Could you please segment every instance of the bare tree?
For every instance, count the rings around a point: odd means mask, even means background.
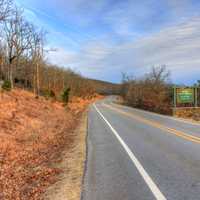
[[[12,10],[12,4],[13,4],[12,0],[0,0],[0,22],[4,21],[7,17],[9,17],[10,14]]]
[[[157,67],[153,67],[150,72],[146,74],[146,76],[139,80],[126,78],[122,85],[123,85],[122,89],[123,89],[122,95],[127,103],[128,104],[134,107],[137,107],[161,113],[169,114],[171,112],[170,108],[171,100],[169,83],[170,77],[170,73],[167,69],[165,65]]]
[[[13,63],[14,61],[18,62],[20,57],[21,56],[22,56],[25,51],[30,49],[31,45],[31,39],[32,41],[31,34],[31,28],[29,23],[25,21],[23,17],[22,18],[22,13],[20,10],[16,9],[14,13],[14,17],[8,20],[4,23],[4,29],[6,38],[7,52],[9,67],[8,73],[9,75],[9,79],[11,83],[12,89],[14,85],[13,78],[13,74],[14,68]]]
[[[39,95],[40,87],[40,69],[43,62],[44,53],[44,44],[45,32],[41,30],[42,31],[36,31],[36,30],[33,26],[32,29],[32,37],[31,50],[32,62],[34,66],[34,74],[33,76],[34,92],[37,97]]]
[[[170,73],[169,69],[168,71],[165,65],[160,65],[162,66],[154,67],[156,66],[152,67],[152,68],[150,73],[148,74],[147,75],[148,79],[150,80],[156,84],[160,84],[165,83],[169,81]]]
[[[66,88],[71,88],[71,94],[78,96],[86,96],[94,92],[94,88],[92,83],[88,82],[85,78],[69,69],[60,68],[59,66],[52,65],[48,63],[45,59],[44,52],[45,32],[38,29],[34,26],[25,20],[23,16],[23,11],[19,9],[13,5],[13,0],[0,0],[0,29],[1,33],[0,48],[0,79],[9,80],[12,88],[16,85],[24,88],[33,89],[36,96],[39,96],[40,92],[44,93],[45,89],[58,97]],[[50,49],[45,52],[56,51],[56,49]]]
[[[6,78],[6,72],[5,74],[6,68],[5,70],[6,62],[6,56],[5,47],[4,46],[0,44],[0,80],[2,80]]]

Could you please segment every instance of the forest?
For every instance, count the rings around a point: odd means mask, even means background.
[[[55,51],[55,49],[46,49],[45,46],[47,45],[46,41],[47,33],[41,27],[37,27],[28,21],[23,15],[23,9],[16,7],[12,0],[0,0],[0,72],[1,88],[8,90],[10,90],[16,86],[34,92],[36,96],[42,95],[47,97],[60,98],[63,93],[70,93],[70,96],[89,97],[95,92],[94,87],[89,80],[88,80],[72,70],[63,67],[50,64],[45,56],[48,51]]]
[[[86,97],[91,97],[96,92],[107,95],[114,94],[122,96],[128,105],[161,113],[169,114],[172,112],[173,98],[173,85],[170,81],[170,73],[165,66],[153,67],[150,72],[140,79],[124,74],[123,77],[122,84],[114,84],[102,81],[92,80],[84,77],[70,69],[50,64],[45,56],[48,51],[55,51],[55,49],[45,49],[47,33],[41,27],[37,27],[28,21],[26,19],[23,15],[23,9],[16,7],[12,0],[0,0],[0,81],[1,88],[10,89],[16,86],[32,91],[37,96],[42,95],[59,99],[63,96],[61,95],[70,93],[70,96]],[[196,85],[200,84],[198,81]]]

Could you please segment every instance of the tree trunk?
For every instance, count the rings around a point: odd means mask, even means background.
[[[13,74],[13,70],[12,61],[9,65],[9,78],[11,85],[11,89],[15,88],[14,87]]]
[[[33,88],[35,96],[37,95],[36,92],[36,73],[34,71],[33,78]]]
[[[40,80],[39,77],[40,79],[39,74],[39,63],[37,63],[36,66],[36,95],[39,96],[40,86]]]

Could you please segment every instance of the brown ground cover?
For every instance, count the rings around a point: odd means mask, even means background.
[[[62,151],[72,147],[75,139],[73,132],[77,125],[85,108],[97,97],[89,100],[76,99],[76,101],[72,101],[66,109],[61,103],[48,101],[43,98],[35,99],[32,93],[22,90],[16,89],[11,92],[6,92],[0,96],[0,199],[10,200],[33,199],[42,199],[41,194],[52,184],[56,182],[59,174],[62,173],[62,169],[55,167],[55,163],[60,162]]]

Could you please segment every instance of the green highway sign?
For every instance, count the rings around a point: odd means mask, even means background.
[[[194,96],[195,98],[194,88],[177,88],[177,102],[180,103],[194,103],[195,99]]]

